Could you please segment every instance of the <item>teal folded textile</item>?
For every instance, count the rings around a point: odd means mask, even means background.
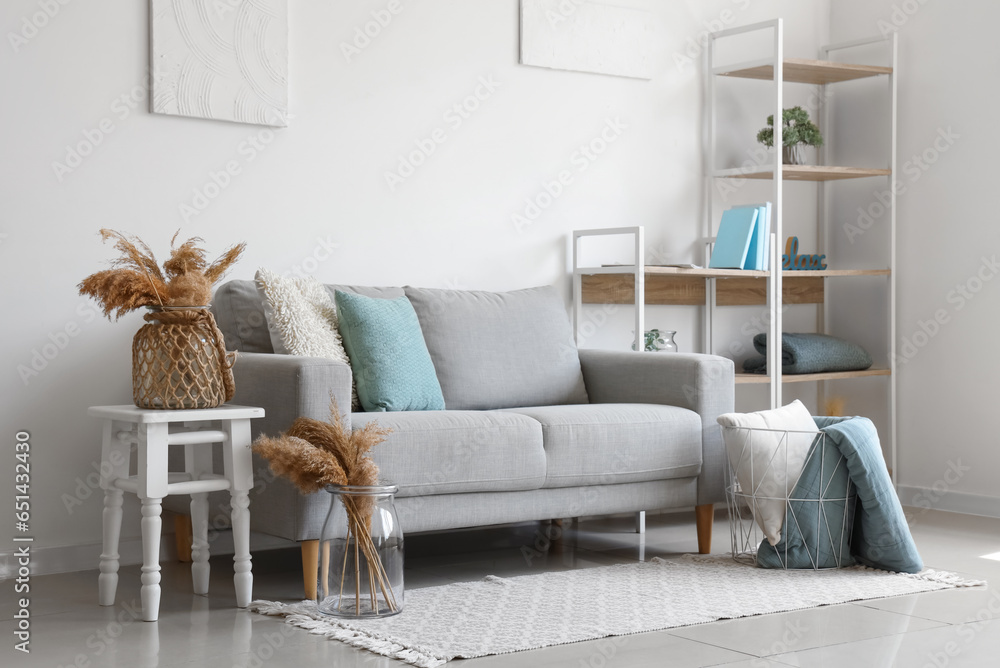
[[[872,366],[872,358],[861,346],[839,338],[827,335],[807,333],[783,333],[782,338],[782,374],[798,374],[863,370]],[[762,333],[755,336],[753,340],[754,347],[761,356],[748,359],[743,364],[744,372],[766,374],[767,334]]]
[[[807,568],[836,566],[834,557],[843,546],[834,530],[845,517],[836,514],[833,502],[823,502],[827,515],[816,512],[820,502],[802,500],[820,497],[816,490],[830,487],[823,497],[829,498],[846,488],[844,468],[856,492],[857,504],[853,511],[853,533],[850,543],[850,556],[859,563],[869,567],[897,572],[916,573],[923,569],[923,564],[909,530],[906,519],[885,465],[876,429],[869,419],[860,417],[814,417],[817,427],[826,433],[826,452],[820,456],[811,452],[805,468],[791,494],[781,541],[772,548],[765,539],[758,549],[758,565],[772,568]],[[828,471],[832,463],[835,468],[832,474]],[[818,450],[819,438],[812,448]],[[851,563],[845,559],[842,565]]]
[[[831,440],[818,436],[811,447],[801,474],[789,497],[782,530],[782,540],[772,547],[765,538],[758,548],[757,562],[760,567],[799,569],[848,567],[856,564],[850,552],[849,529],[853,523],[856,498],[844,457]]]

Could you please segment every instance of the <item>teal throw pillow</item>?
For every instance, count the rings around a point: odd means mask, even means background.
[[[378,411],[444,410],[445,406],[443,395],[417,316],[409,300],[404,296],[394,299],[372,298],[337,290],[335,296],[341,337],[350,360],[360,402],[365,411]]]

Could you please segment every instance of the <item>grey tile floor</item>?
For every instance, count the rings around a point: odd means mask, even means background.
[[[1000,520],[927,511],[917,514],[912,529],[927,566],[991,581],[986,589],[944,591],[721,622],[453,663],[456,668],[479,668],[532,666],[585,668],[661,666],[690,667],[769,668],[843,666],[862,668],[949,668],[1000,666],[1000,561],[982,557],[1000,552]],[[288,626],[277,620],[234,609],[231,559],[221,555],[212,559],[211,595],[204,597],[190,595],[190,571],[182,564],[164,563],[159,622],[139,622],[139,567],[122,567],[117,606],[104,608],[97,606],[97,570],[37,577],[32,580],[32,652],[28,656],[13,650],[13,598],[6,586],[0,607],[0,666],[161,668],[196,666],[252,668],[296,666],[379,667],[404,665]],[[649,516],[644,539],[631,532],[632,520],[623,517],[588,520],[565,530],[562,539],[546,546],[547,523],[408,537],[406,585],[413,588],[481,578],[489,574],[510,576],[552,570],[585,568],[694,551],[695,545],[693,518],[689,513]],[[254,555],[255,598],[292,601],[302,592],[297,549],[260,552]],[[728,548],[728,530],[723,513],[716,516],[715,550]],[[525,556],[524,546],[542,551]]]

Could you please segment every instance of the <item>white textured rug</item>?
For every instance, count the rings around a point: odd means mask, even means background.
[[[424,668],[436,667],[454,658],[471,658],[526,650],[605,637],[639,633],[734,618],[959,587],[985,585],[984,581],[966,581],[951,573],[927,570],[918,575],[897,574],[860,567],[816,572],[768,570],[735,563],[728,557],[701,557],[689,555],[675,561],[655,560],[648,562],[506,578],[490,576],[481,581],[407,590],[402,614],[381,620],[346,621],[319,614],[313,602],[291,604],[255,601],[250,609],[261,614],[284,616],[286,623]]]

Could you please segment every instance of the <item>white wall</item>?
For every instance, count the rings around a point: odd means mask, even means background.
[[[5,318],[3,338],[1,500],[13,497],[12,467],[15,431],[31,432],[33,527],[40,571],[46,554],[72,546],[76,567],[95,567],[100,537],[101,498],[85,484],[99,461],[98,424],[85,415],[86,406],[130,402],[130,340],[142,320],[135,313],[114,324],[95,316],[94,305],[76,294],[75,284],[114,255],[95,234],[102,226],[139,234],[162,256],[173,233],[202,236],[213,251],[244,239],[249,251],[231,276],[249,279],[257,267],[309,270],[323,282],[507,289],[555,282],[568,298],[567,235],[573,228],[643,224],[662,261],[690,261],[701,228],[700,68],[675,64],[687,48],[699,63],[698,37],[706,30],[783,16],[787,19],[790,55],[812,56],[827,32],[828,2],[721,0],[682,3],[636,0],[633,4],[655,11],[662,30],[663,66],[653,82],[518,66],[518,3],[514,0],[412,2],[349,64],[338,47],[386,3],[376,0],[290,4],[290,127],[281,130],[148,114],[143,89],[147,60],[147,3],[67,3],[16,51],[6,35],[0,53],[4,99],[0,107],[0,306]],[[618,117],[627,125],[619,138],[530,226],[519,231],[510,219],[562,169],[573,169],[573,153]],[[393,193],[382,175],[439,126],[448,139]],[[231,160],[242,170],[199,215],[184,220],[179,212]],[[459,128],[445,121],[447,110],[476,90],[482,77],[500,85]],[[39,9],[36,0],[7,0],[0,11],[3,34],[18,33]],[[95,136],[102,124],[113,128],[73,171],[57,179],[52,162],[65,162],[68,148]],[[628,318],[623,316],[599,334],[623,349],[629,338]],[[126,541],[138,536],[137,506],[129,499],[123,532]],[[30,368],[36,353],[53,355],[36,374],[22,380],[19,367]],[[11,512],[0,521],[4,536],[14,534]],[[696,317],[691,313],[683,327],[694,334]],[[140,101],[131,109],[120,100],[133,94]]]
[[[899,368],[899,477],[903,501],[975,513],[1000,514],[1000,494],[996,483],[1000,454],[991,421],[995,412],[1000,359],[995,353],[1000,281],[990,280],[1000,268],[992,265],[999,234],[995,218],[995,149],[1000,143],[1000,129],[995,121],[997,89],[994,84],[1000,52],[994,29],[1000,20],[1000,5],[984,0],[946,3],[941,1],[839,0],[831,4],[831,39],[841,41],[874,35],[885,29],[899,30],[899,88],[898,175],[906,190],[898,199],[898,351],[902,359]],[[856,122],[840,129],[850,151],[863,151],[865,119],[855,118]],[[863,249],[884,233],[887,219],[880,217],[854,246]],[[857,224],[857,206],[849,207],[838,222]],[[869,207],[874,200],[871,185],[857,205]],[[958,286],[968,286],[970,299],[962,296]],[[843,246],[847,233],[838,236]],[[934,323],[937,314],[944,324]]]

